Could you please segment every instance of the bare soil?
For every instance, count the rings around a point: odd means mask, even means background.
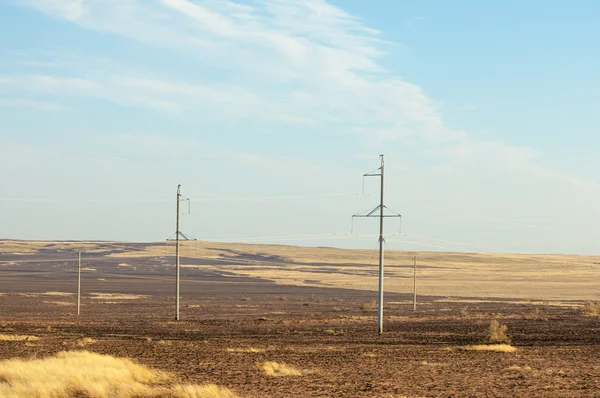
[[[42,357],[61,351],[84,349],[100,353],[132,358],[152,367],[173,372],[185,383],[214,383],[231,388],[243,397],[600,397],[600,318],[581,314],[580,301],[536,304],[514,299],[482,299],[449,300],[445,297],[420,297],[417,312],[412,311],[411,295],[394,293],[386,295],[384,335],[377,335],[376,314],[371,305],[377,293],[363,290],[282,285],[265,280],[200,269],[184,269],[182,273],[180,320],[174,321],[174,275],[170,257],[128,258],[126,267],[123,259],[109,257],[110,250],[95,254],[95,260],[82,278],[82,314],[76,316],[76,276],[70,254],[48,248],[18,255],[2,254],[0,260],[5,262],[0,271],[0,333],[37,336],[39,341],[0,341],[0,359]],[[486,328],[494,317],[508,326],[507,332],[518,351],[512,353],[463,350],[465,346],[481,343]],[[303,376],[269,377],[257,368],[257,363],[266,361],[284,363],[303,371]],[[77,344],[86,337],[96,340],[84,347]]]

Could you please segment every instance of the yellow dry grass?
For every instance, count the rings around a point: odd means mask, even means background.
[[[41,293],[42,295],[53,296],[70,296],[74,295],[74,293],[66,292],[61,292],[49,291],[51,292],[47,292]]]
[[[530,372],[534,370],[529,366],[527,365],[522,367],[517,365],[512,365],[508,367],[507,366],[506,370],[511,371],[526,372]]]
[[[479,345],[467,346],[463,347],[464,350],[471,351],[490,351],[510,353],[514,352],[518,349],[510,345],[506,344],[491,344],[487,345]]]
[[[77,303],[59,301],[45,301],[44,299],[43,303],[51,304],[61,306],[73,306]]]
[[[19,335],[12,335],[0,334],[0,341],[35,341],[39,340],[39,338],[35,336]]]
[[[245,348],[227,348],[226,351],[230,353],[262,353],[266,351],[263,349],[256,348],[252,347],[249,347]]]
[[[76,396],[84,396],[92,398],[129,397],[169,397],[192,398],[200,397],[223,398],[233,398],[237,396],[230,390],[210,384],[201,386],[172,384],[174,377],[167,373],[150,369],[132,360],[114,357],[83,351],[61,352],[52,357],[29,360],[13,359],[0,362],[0,396],[6,398],[38,397],[65,398]]]
[[[361,356],[366,357],[375,358],[379,356],[375,353],[371,352],[364,352],[366,353],[362,353]]]
[[[147,297],[148,296],[140,295],[127,294],[115,293],[97,293],[95,292],[90,294],[92,295],[91,299],[106,300],[129,300],[142,299]]]
[[[581,307],[581,311],[584,315],[593,316],[599,316],[600,314],[600,302],[594,301],[588,301]]]
[[[206,385],[178,385],[173,388],[173,393],[174,397],[179,398],[236,398],[238,397],[235,393],[228,389],[223,387],[220,387],[214,384],[208,384]]]
[[[92,338],[87,337],[85,338],[79,339],[77,342],[77,346],[80,347],[84,347],[88,345],[93,344],[97,342],[96,340]]]
[[[600,276],[600,256],[499,254],[388,251],[386,257],[388,280],[385,291],[397,293],[408,293],[412,287],[404,281],[413,272],[405,266],[412,264],[412,257],[417,256],[420,264],[427,265],[418,272],[421,279],[419,290],[422,295],[491,298],[529,298],[559,300],[597,300],[597,281]],[[330,248],[317,248],[276,245],[256,245],[235,243],[196,242],[181,246],[185,257],[203,258],[206,262],[200,268],[210,271],[227,271],[239,276],[247,276],[267,279],[279,284],[304,286],[337,287],[364,290],[377,290],[377,275],[373,271],[377,264],[377,253],[372,250],[350,250]],[[133,259],[162,257],[173,254],[173,247],[166,249],[164,243],[140,244],[120,242],[50,242],[28,241],[0,241],[0,253],[34,253],[42,249],[55,249],[67,252],[81,249],[85,252],[106,252],[112,248],[115,252],[107,256],[124,258],[123,263],[132,263]]]
[[[302,372],[294,367],[281,363],[269,361],[257,364],[258,368],[264,371],[267,376],[273,376],[277,377],[282,376],[301,376]]]

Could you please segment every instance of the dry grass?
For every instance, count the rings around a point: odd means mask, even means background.
[[[70,296],[74,295],[74,293],[64,292],[45,292],[40,294],[43,294],[41,295],[54,296]]]
[[[227,348],[226,351],[230,353],[261,353],[265,352],[265,349],[261,349],[252,347],[248,347],[246,348]]]
[[[221,388],[211,384],[202,386],[173,384],[173,376],[167,373],[150,369],[131,360],[102,355],[85,351],[71,351],[61,352],[52,357],[30,360],[13,359],[0,362],[0,396],[6,398],[39,397],[66,398],[76,396],[82,396],[94,398],[123,397],[170,397],[193,398],[197,397],[230,398],[237,396],[227,388]]]
[[[539,299],[566,300],[597,300],[597,281],[600,276],[600,256],[495,254],[420,252],[419,257],[433,269],[427,270],[436,278],[423,278],[419,288],[422,295],[447,296],[513,298],[535,297]],[[233,274],[268,279],[278,284],[289,285],[338,287],[374,291],[377,287],[377,276],[370,271],[377,261],[377,252],[372,250],[349,250],[330,248],[311,248],[275,245],[257,245],[233,243],[195,242],[185,248],[192,257],[210,259],[232,258],[232,263],[227,265],[220,263],[203,265],[201,269],[233,272]],[[50,249],[74,252],[77,248],[89,253],[104,253],[115,250],[106,257],[123,258],[119,263],[135,264],[133,259],[164,257],[173,253],[172,247],[166,252],[164,242],[141,246],[123,242],[70,242],[0,241],[0,252],[30,254],[42,249]],[[397,293],[407,293],[410,289],[403,281],[405,267],[417,253],[389,250],[386,255],[392,265],[385,269],[389,276],[385,291]],[[237,261],[245,256],[276,257],[284,262],[280,264],[263,263],[260,259],[254,260],[255,267],[240,266]],[[329,272],[323,273],[313,264],[322,264],[326,262]],[[505,274],[508,268],[512,271],[510,278]]]
[[[67,302],[57,301],[41,301],[44,303],[56,305],[61,306],[73,306],[77,304],[75,303]]]
[[[375,358],[379,356],[375,353],[371,352],[364,352],[366,353],[363,353],[360,355],[364,357]]]
[[[341,329],[340,330],[328,329],[324,331],[325,334],[333,336],[340,336],[345,335],[345,331]]]
[[[473,351],[489,351],[502,352],[511,353],[516,351],[516,348],[508,344],[489,344],[487,345],[476,345],[463,347],[464,350]]]
[[[84,347],[88,345],[93,344],[97,342],[96,340],[88,337],[78,340],[76,345],[79,347]]]
[[[142,299],[147,297],[148,296],[140,295],[127,294],[115,293],[92,293],[90,294],[94,297],[90,297],[93,299],[106,300],[129,300]]]
[[[165,345],[169,346],[173,344],[174,343],[170,340],[160,340],[156,342],[158,343],[157,344],[161,345]]]
[[[596,301],[590,301],[583,303],[585,304],[581,307],[581,311],[584,315],[593,316],[599,316],[600,314],[600,302]]]
[[[490,324],[486,330],[485,334],[484,343],[489,344],[510,344],[511,340],[506,334],[507,326],[502,324],[497,320],[493,319]]]
[[[374,300],[371,301],[366,303],[363,303],[360,308],[361,310],[366,312],[369,311],[376,311],[378,307],[377,306],[377,302]]]
[[[257,364],[258,368],[264,371],[267,376],[301,376],[303,372],[293,367],[285,364],[269,361],[261,363]]]
[[[530,372],[534,370],[529,366],[527,366],[527,365],[523,367],[517,365],[513,365],[505,369],[511,371],[526,372]]]
[[[39,340],[39,338],[35,336],[19,335],[12,335],[0,334],[0,341],[35,341]]]
[[[209,384],[205,385],[178,385],[173,388],[173,395],[177,398],[236,398],[238,397],[235,393],[228,389],[223,387],[220,387],[214,384]]]

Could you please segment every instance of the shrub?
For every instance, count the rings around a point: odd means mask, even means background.
[[[594,301],[589,301],[585,303],[581,309],[581,312],[586,315],[592,316],[596,316],[600,315],[600,302]]]
[[[487,329],[486,328],[484,343],[489,344],[510,344],[511,340],[506,334],[507,326],[502,324],[497,320],[493,319]]]

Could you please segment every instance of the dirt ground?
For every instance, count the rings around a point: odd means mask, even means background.
[[[128,258],[126,264],[101,252],[95,255],[94,271],[88,271],[82,281],[82,314],[76,316],[76,276],[71,262],[62,262],[66,254],[60,249],[45,248],[18,255],[1,253],[0,282],[0,334],[37,336],[37,341],[0,341],[0,359],[44,357],[64,350],[85,350],[136,359],[146,365],[175,373],[183,383],[214,383],[231,388],[243,397],[600,397],[600,317],[582,314],[582,301],[539,302],[534,300],[432,297],[420,297],[417,312],[412,312],[411,295],[395,293],[386,294],[384,334],[378,337],[376,330],[375,291],[283,285],[262,279],[190,268],[182,274],[181,295],[181,321],[174,321],[174,280],[171,268],[163,267],[172,257]],[[486,328],[494,317],[507,326],[516,353],[470,351],[463,348],[481,342]],[[266,360],[290,365],[302,371],[302,376],[267,377],[256,365]],[[82,343],[82,338],[92,338],[92,342]]]

